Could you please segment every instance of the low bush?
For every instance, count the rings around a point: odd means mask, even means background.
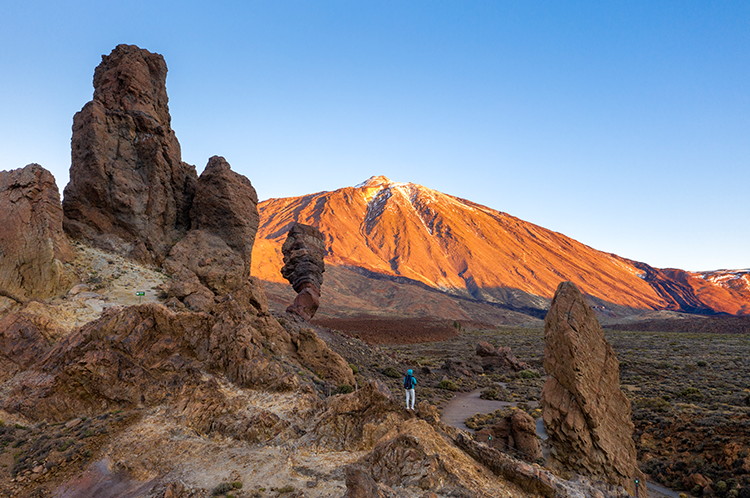
[[[438,387],[439,388],[452,391],[459,391],[459,387],[452,381],[447,379],[439,382]]]
[[[387,367],[381,372],[385,375],[392,378],[397,378],[401,377],[401,374],[393,367]]]
[[[354,392],[354,387],[350,385],[346,384],[345,384],[338,386],[338,392],[341,394],[346,394]]]
[[[527,370],[523,370],[518,373],[518,377],[522,378],[523,379],[527,379],[540,378],[541,376],[537,371],[531,370],[525,369]]]

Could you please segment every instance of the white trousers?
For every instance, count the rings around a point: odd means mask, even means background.
[[[406,392],[406,409],[414,409],[415,397],[415,390],[413,387],[412,389],[408,389],[404,392]]]

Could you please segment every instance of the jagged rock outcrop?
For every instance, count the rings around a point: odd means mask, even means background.
[[[621,485],[632,494],[636,493],[633,478],[638,477],[643,481],[643,476],[637,466],[635,445],[632,438],[634,428],[630,403],[620,389],[619,374],[619,363],[593,312],[576,286],[570,282],[563,282],[558,287],[545,321],[545,355],[544,366],[548,376],[543,389],[541,400],[544,422],[552,447],[552,456],[562,466],[582,474],[598,476],[613,484]],[[645,488],[640,491],[645,496]]]
[[[231,170],[229,163],[222,156],[214,156],[209,159],[207,166],[198,179],[196,191],[191,210],[191,230],[203,230],[218,236],[226,242],[228,246],[239,254],[246,266],[244,277],[250,274],[252,250],[259,222],[256,191],[248,178]]]
[[[197,178],[195,167],[182,162],[180,146],[171,125],[166,88],[167,67],[163,57],[132,45],[118,45],[109,56],[104,56],[93,77],[94,97],[74,116],[70,182],[64,190],[64,228],[70,236],[83,239],[99,247],[144,261],[160,263],[167,255],[171,247],[190,227],[190,214]]]
[[[287,312],[294,313],[308,320],[312,319],[320,304],[320,296],[325,268],[324,258],[326,250],[324,237],[319,230],[314,227],[298,223],[294,223],[288,233],[287,238],[282,247],[284,265],[281,270],[282,276],[288,280],[298,294],[293,304],[287,308]]]
[[[50,350],[54,342],[60,335],[59,327],[53,320],[38,314],[26,312],[27,308],[39,303],[31,303],[19,311],[0,318],[0,382],[4,382],[17,373],[29,367]]]
[[[215,156],[210,159],[206,168],[198,180],[191,211],[192,229],[173,247],[164,263],[165,267],[174,277],[167,295],[180,299],[189,309],[210,312],[216,301],[229,293],[243,305],[251,305],[262,311],[266,311],[267,305],[261,284],[250,277],[252,249],[258,225],[257,195],[250,181],[244,176],[232,171],[230,165],[223,157]]]
[[[479,439],[484,441],[486,437],[489,445],[504,451],[509,448],[518,450],[521,454],[521,458],[532,460],[532,461],[543,457],[541,444],[536,433],[536,425],[534,419],[524,411],[515,409],[512,413],[503,418],[500,422],[489,428],[480,430],[476,434]]]
[[[12,389],[2,403],[2,409],[23,414],[33,420],[62,420],[85,414],[91,415],[109,409],[155,405],[172,396],[176,386],[201,384],[201,370],[223,374],[239,386],[285,391],[296,389],[300,385],[296,373],[288,371],[273,357],[291,352],[285,348],[284,331],[276,324],[251,315],[232,300],[226,300],[221,306],[218,318],[204,313],[175,313],[162,305],[150,304],[119,309],[111,308],[98,320],[91,322],[60,342],[14,381]]]
[[[361,459],[359,463],[368,469],[375,482],[393,488],[419,488],[445,496],[479,497],[504,496],[529,496],[524,490],[509,482],[497,481],[487,468],[477,465],[475,461],[462,451],[448,438],[425,421],[418,419],[408,419],[396,430],[380,440],[370,453]]]
[[[506,372],[517,372],[531,368],[528,364],[517,359],[513,354],[510,347],[500,347],[496,348],[487,342],[481,341],[477,344],[476,351],[476,355],[480,357],[482,366],[485,371]]]
[[[346,361],[339,355],[331,350],[323,340],[318,337],[314,330],[307,328],[301,328],[298,333],[292,337],[292,341],[296,348],[296,353],[302,363],[313,371],[319,373],[324,379],[333,381],[336,386],[347,385],[354,387],[355,383],[354,374]]]
[[[31,298],[47,299],[63,293],[72,285],[73,280],[62,264],[72,257],[72,250],[63,231],[63,217],[58,188],[51,173],[38,164],[30,164],[23,168],[9,171],[0,171],[0,286],[6,297],[22,302]]]
[[[377,441],[400,424],[404,419],[399,405],[386,385],[376,380],[371,380],[356,392],[330,399],[325,411],[318,415],[314,423],[315,443],[339,451],[358,451],[371,449]]]

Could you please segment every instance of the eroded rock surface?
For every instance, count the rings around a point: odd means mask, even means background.
[[[633,477],[639,477],[643,482],[643,476],[637,466],[635,445],[632,438],[634,428],[630,403],[620,389],[618,360],[606,339],[592,309],[586,303],[583,296],[575,285],[564,281],[558,287],[545,321],[545,356],[544,365],[548,377],[543,389],[541,401],[544,422],[552,447],[552,455],[562,466],[587,475],[599,476],[610,483],[620,485],[635,495]]]
[[[72,284],[72,279],[62,264],[72,256],[72,251],[63,232],[63,216],[58,188],[51,173],[37,164],[30,164],[23,168],[9,171],[0,171],[0,287],[6,296],[22,302],[31,298],[46,299],[64,293]]]
[[[190,227],[190,211],[197,181],[196,168],[181,161],[181,149],[171,125],[166,88],[167,67],[163,57],[132,45],[118,45],[109,56],[105,56],[93,75],[94,97],[74,116],[70,181],[65,189],[63,205],[65,231],[74,237],[84,239],[98,247],[127,255],[143,261],[160,263],[167,255],[171,247]]]
[[[171,250],[163,266],[175,277],[168,291],[169,297],[175,297],[192,310],[210,312],[218,300],[229,294],[244,306],[252,306],[264,312],[268,307],[261,284],[250,276],[252,250],[258,225],[257,195],[250,181],[244,176],[232,171],[230,166],[223,157],[215,156],[210,159],[206,168],[199,178],[191,212],[192,228]]]
[[[288,307],[287,311],[298,315],[309,321],[315,315],[320,303],[320,295],[325,267],[324,259],[325,253],[325,239],[317,228],[299,223],[293,224],[282,247],[284,265],[281,270],[282,276],[288,280],[298,294],[293,304]]]

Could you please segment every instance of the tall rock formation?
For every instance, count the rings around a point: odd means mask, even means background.
[[[281,270],[282,276],[287,279],[297,293],[294,303],[287,308],[287,312],[294,313],[308,320],[312,319],[319,307],[321,290],[325,268],[324,258],[326,253],[325,240],[320,231],[314,227],[298,223],[294,223],[288,233],[287,238],[282,247],[284,265]]]
[[[5,294],[19,300],[34,298],[46,299],[66,291],[72,280],[65,270],[62,263],[73,255],[63,231],[63,216],[58,188],[51,173],[37,164],[31,164],[21,169],[0,172],[0,288]]]
[[[597,476],[613,484],[621,485],[634,496],[635,492],[634,477],[643,478],[636,461],[636,449],[632,436],[634,428],[630,403],[620,389],[619,374],[619,363],[592,310],[586,303],[579,289],[572,282],[562,282],[558,287],[545,321],[545,356],[544,365],[548,377],[543,389],[541,401],[544,422],[552,447],[552,457],[563,466],[584,474]],[[639,492],[645,497],[645,488]]]
[[[64,190],[64,229],[73,237],[82,238],[97,246],[145,261],[161,263],[173,245],[190,227],[190,211],[197,181],[196,168],[181,161],[181,149],[171,125],[166,88],[167,67],[163,57],[132,45],[118,45],[109,56],[104,56],[94,75],[94,98],[74,116],[70,182]]]
[[[206,168],[199,178],[191,212],[193,228],[173,247],[164,263],[165,268],[174,276],[169,293],[194,310],[210,311],[218,298],[231,294],[245,306],[250,305],[265,312],[265,297],[260,284],[250,277],[252,249],[258,225],[257,195],[250,181],[244,176],[232,171],[230,165],[223,157],[215,156],[210,159]]]

